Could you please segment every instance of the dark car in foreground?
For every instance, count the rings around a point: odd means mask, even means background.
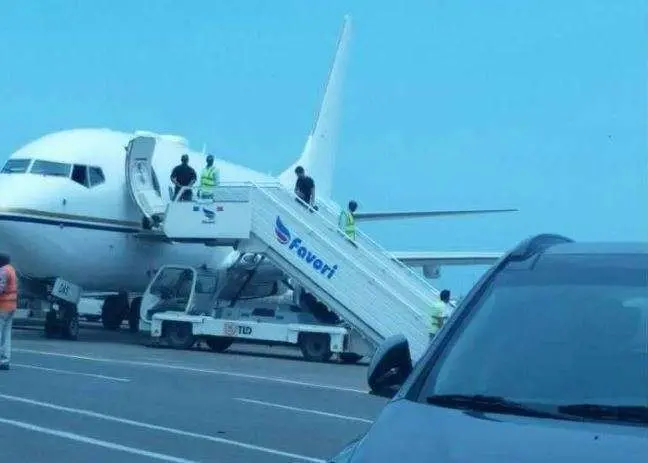
[[[558,235],[538,235],[519,244],[488,271],[464,299],[443,329],[439,331],[425,355],[413,367],[405,337],[388,338],[373,357],[368,373],[369,386],[375,394],[391,398],[371,428],[330,461],[338,463],[426,462],[435,463],[471,462],[479,463],[648,462],[648,243],[579,243]]]

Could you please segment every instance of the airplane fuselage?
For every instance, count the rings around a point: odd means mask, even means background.
[[[116,291],[141,292],[161,265],[172,263],[195,266],[204,264],[214,267],[220,267],[233,252],[232,248],[209,248],[199,244],[172,244],[144,240],[134,235],[142,229],[142,215],[127,189],[125,173],[126,146],[134,134],[102,129],[79,129],[51,134],[28,144],[11,155],[9,163],[22,164],[17,160],[26,159],[27,172],[0,173],[0,184],[3,194],[0,200],[0,252],[9,253],[16,268],[27,276],[35,278],[61,277],[92,291]],[[198,176],[205,163],[205,156],[171,141],[162,141],[174,145],[173,150],[165,150],[165,156],[154,157],[152,164],[159,183],[162,197],[169,201],[170,174],[182,154],[187,153]],[[216,159],[222,181],[267,181],[273,179],[261,173]],[[86,169],[87,185],[80,184],[84,165],[94,170]],[[97,174],[97,168],[101,169],[104,180]]]

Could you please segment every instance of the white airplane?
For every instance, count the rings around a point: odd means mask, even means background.
[[[198,175],[205,163],[205,153],[190,150],[182,137],[158,135],[156,153],[151,162],[152,187],[146,203],[138,193],[130,190],[133,164],[126,146],[138,134],[99,128],[82,128],[51,133],[27,144],[13,153],[0,172],[0,251],[9,253],[25,287],[33,294],[46,294],[57,277],[84,291],[113,293],[105,301],[102,311],[104,327],[115,330],[126,318],[134,331],[139,321],[139,297],[158,268],[167,263],[195,266],[206,265],[213,268],[231,267],[240,264],[238,253],[231,248],[212,248],[199,244],[174,244],[147,238],[143,230],[143,218],[153,203],[167,204],[171,196],[159,185],[167,180],[183,154],[187,153]],[[294,167],[301,164],[316,181],[316,194],[319,201],[331,202],[339,101],[350,30],[350,20],[347,15],[318,117],[301,156],[277,178],[291,190],[295,182]],[[407,252],[393,255],[405,263],[426,268],[449,264],[489,264],[498,259],[502,253],[461,253]],[[223,182],[277,182],[276,178],[221,159],[215,159]],[[357,213],[357,221],[511,211],[511,209],[497,210]],[[269,293],[280,272],[269,265],[262,273],[257,272],[251,291],[260,296]],[[78,318],[74,307],[59,311],[64,335],[74,339],[78,328]]]

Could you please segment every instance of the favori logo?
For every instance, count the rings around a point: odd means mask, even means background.
[[[293,250],[299,258],[309,264],[316,271],[330,279],[334,276],[338,266],[336,265],[330,265],[326,263],[306,246],[302,239],[296,236],[293,239],[291,232],[278,215],[275,224],[275,236],[278,242],[283,245],[290,243],[288,247],[289,250]]]
[[[284,225],[279,216],[277,216],[275,224],[275,234],[277,241],[281,244],[287,244],[290,240],[291,236],[290,232],[286,226]]]

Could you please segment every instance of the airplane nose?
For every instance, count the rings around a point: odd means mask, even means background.
[[[55,193],[57,186],[52,184],[51,179],[28,175],[10,174],[0,174],[0,211],[5,211],[19,209],[37,209],[50,208],[54,206],[53,201],[58,197]]]
[[[19,203],[24,197],[23,193],[25,192],[24,180],[24,176],[18,176],[13,174],[0,174],[0,208],[4,208],[19,207]],[[20,181],[22,177],[23,182]]]

